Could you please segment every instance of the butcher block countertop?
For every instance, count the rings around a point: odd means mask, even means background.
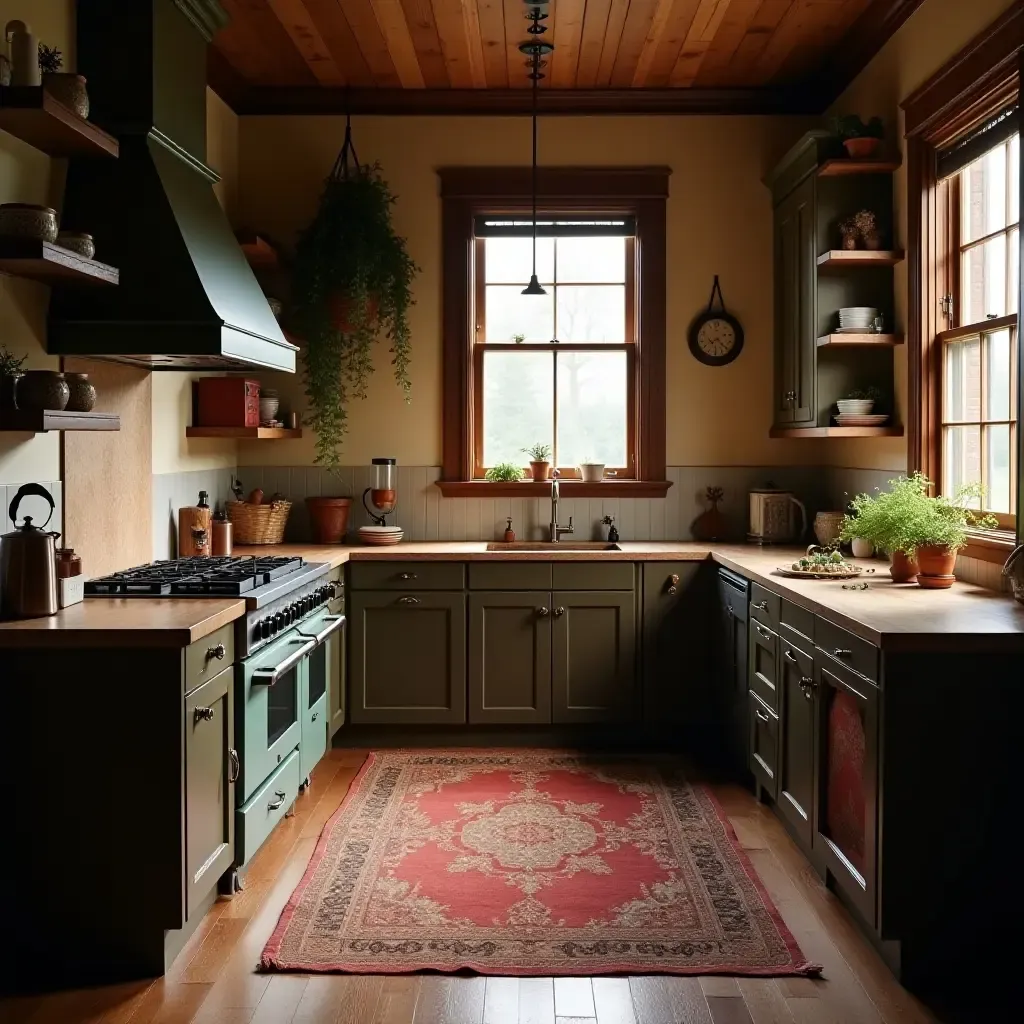
[[[949,591],[927,591],[915,585],[893,585],[885,563],[874,559],[857,563],[877,571],[860,579],[868,583],[868,590],[844,590],[841,581],[788,579],[775,574],[776,567],[790,564],[804,549],[687,542],[620,542],[621,551],[523,550],[488,551],[486,541],[407,543],[388,548],[294,544],[235,548],[235,554],[298,555],[311,562],[328,562],[333,568],[348,561],[551,561],[714,561],[781,594],[788,601],[814,612],[887,651],[987,650],[1024,652],[1024,608],[1007,595],[960,582]],[[0,648],[52,646],[77,647],[185,647],[244,614],[245,606],[242,599],[120,599],[90,598],[49,618],[0,622]]]

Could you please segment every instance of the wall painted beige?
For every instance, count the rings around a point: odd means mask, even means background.
[[[668,251],[667,456],[669,465],[773,465],[821,462],[819,442],[770,440],[772,354],[771,201],[761,177],[809,124],[801,119],[757,117],[561,117],[541,120],[539,148],[543,165],[668,165],[673,169],[668,207]],[[393,455],[406,465],[439,465],[441,457],[441,337],[440,208],[436,168],[457,165],[522,165],[529,160],[529,120],[520,118],[360,118],[354,120],[355,141],[362,161],[380,161],[398,199],[394,212],[395,228],[408,239],[411,255],[423,269],[415,285],[416,304],[410,315],[413,337],[412,404],[406,406],[390,375],[387,352],[381,346],[367,400],[353,405],[342,462],[358,466],[376,455]],[[239,204],[240,220],[290,247],[314,210],[323,177],[329,172],[342,139],[343,121],[335,117],[246,117],[241,119]],[[686,329],[694,314],[705,307],[715,273],[720,274],[726,302],[746,327],[746,346],[739,360],[726,368],[710,369],[694,361],[686,345]],[[312,437],[300,441],[240,444],[239,464],[294,465],[313,461]],[[300,379],[276,380],[285,406],[302,406]]]
[[[26,280],[0,276],[0,343],[16,355],[28,357],[26,368],[57,368],[57,360],[48,356],[45,350],[45,321],[49,292],[46,287]],[[26,202],[56,205],[63,178],[62,165],[5,132],[0,132],[0,202]],[[0,483],[51,480],[59,478],[59,437],[56,433],[35,435],[0,433]],[[12,19],[24,19],[43,42],[61,49],[70,68],[74,65],[73,0],[37,0],[27,5],[21,0],[0,0],[0,26]]]
[[[1021,0],[926,0],[839,98],[830,113],[858,113],[865,117],[877,114],[885,119],[890,144],[902,151],[904,147],[904,123],[899,104],[1002,13]],[[907,448],[905,439],[889,439],[836,441],[829,444],[826,457],[831,465],[904,471],[907,467]],[[899,245],[905,249],[907,236],[907,179],[905,163],[895,176],[895,188]],[[896,349],[896,401],[903,422],[907,414],[907,363],[905,349]],[[907,304],[907,266],[906,261],[895,269],[897,321],[905,328]]]

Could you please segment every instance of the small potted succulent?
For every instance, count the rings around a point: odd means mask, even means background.
[[[871,159],[880,148],[884,133],[884,126],[880,117],[874,116],[866,123],[856,114],[839,117],[835,121],[835,131],[851,159]]]
[[[531,473],[533,480],[542,481],[549,479],[551,468],[551,446],[544,443],[536,443],[521,450],[529,456]]]
[[[519,482],[523,477],[523,469],[519,466],[510,462],[506,462],[496,464],[488,469],[485,475],[485,480],[492,482]]]
[[[12,410],[17,408],[16,397],[16,390],[18,382],[24,375],[22,368],[26,357],[16,357],[4,346],[0,346],[0,409]]]

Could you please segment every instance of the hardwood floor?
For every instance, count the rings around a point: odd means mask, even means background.
[[[488,978],[473,976],[378,976],[257,974],[253,969],[286,901],[302,875],[322,827],[341,802],[364,756],[359,752],[332,749],[316,771],[309,791],[299,798],[294,816],[284,820],[251,864],[244,893],[216,903],[169,973],[161,979],[41,996],[0,1000],[0,1024],[369,1024],[874,1024],[914,1024],[937,1019],[898,984],[835,899],[820,883],[774,817],[738,786],[718,786],[714,788],[763,882],[806,955],[824,965],[824,979],[766,979],[715,977]]]

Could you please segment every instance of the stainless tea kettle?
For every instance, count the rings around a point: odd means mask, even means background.
[[[0,537],[0,615],[5,618],[31,618],[56,614],[58,607],[58,589],[56,571],[56,540],[60,535],[46,529],[55,509],[55,502],[51,494],[39,484],[29,483],[19,488],[12,501],[8,512],[11,523],[17,525],[17,513],[21,500],[28,495],[44,497],[50,506],[50,513],[42,529],[33,525],[31,516],[25,516],[23,524],[12,532]]]

